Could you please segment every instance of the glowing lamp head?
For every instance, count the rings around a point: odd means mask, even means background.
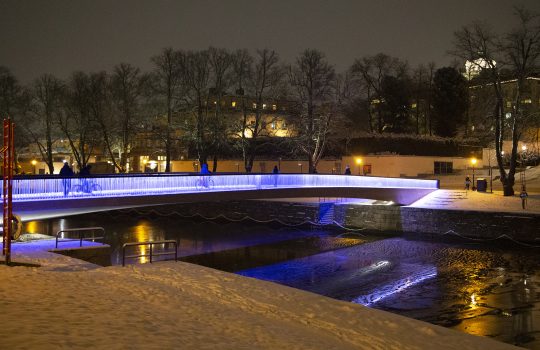
[[[471,164],[474,166],[475,164],[476,166],[477,160],[476,158],[472,158],[471,160]]]
[[[147,164],[148,161],[145,159],[143,159],[142,162],[143,164]]]
[[[522,151],[526,152],[525,151],[527,150],[527,146],[525,145],[522,146]]]
[[[360,158],[356,158],[355,160],[358,165],[362,164],[362,159]]]
[[[67,163],[67,160],[65,159],[61,162],[66,163]]]
[[[32,160],[31,163],[34,167],[37,163],[37,161],[36,160]]]

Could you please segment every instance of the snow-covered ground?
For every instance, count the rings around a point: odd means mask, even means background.
[[[492,349],[514,348],[487,338],[478,337],[355,304],[339,301],[296,289],[181,262],[165,262],[125,267],[116,266],[104,268],[85,262],[49,252],[54,246],[54,239],[13,244],[14,262],[40,263],[41,267],[8,267],[0,264],[0,349],[94,348],[99,349],[153,349],[174,348],[199,349]],[[479,193],[470,191],[441,189],[412,205],[454,209],[523,212],[519,197],[503,197],[501,193]],[[527,212],[540,213],[540,194],[530,192]],[[540,189],[540,169],[528,170],[528,187]]]
[[[181,262],[166,262],[125,267],[118,266],[101,268],[73,259],[44,251],[54,245],[54,241],[48,240],[35,243],[18,243],[14,245],[15,260],[41,263],[42,267],[7,267],[0,264],[0,309],[1,313],[0,348],[9,349],[89,348],[102,349],[158,349],[175,348],[198,349],[493,349],[514,348],[509,345],[486,338],[474,336],[351,303],[343,302],[283,286]]]

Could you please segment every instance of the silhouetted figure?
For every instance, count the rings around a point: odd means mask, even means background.
[[[348,164],[347,166],[346,164],[345,173],[343,174],[347,175],[351,175],[351,170]]]
[[[88,180],[85,178],[81,179],[81,183],[82,191],[86,193],[90,193],[91,191]],[[87,166],[83,167],[79,173],[79,176],[83,177],[89,176],[91,173],[91,165],[85,165]]]
[[[207,163],[203,163],[201,167],[201,169],[200,173],[203,174],[210,174],[210,171],[209,171]]]
[[[71,186],[71,178],[74,174],[73,170],[70,168],[67,162],[65,162],[59,173],[63,178],[62,181],[64,193],[64,197],[68,196]]]
[[[522,209],[526,209],[528,193],[526,191],[525,186],[522,186],[522,192],[521,190],[520,196],[522,203]]]
[[[470,190],[471,180],[469,176],[466,176],[465,183],[465,188],[468,192],[469,188]]]
[[[316,168],[314,168],[313,167],[312,174],[318,174],[318,172]]]
[[[273,168],[272,172],[275,176],[274,177],[274,187],[277,187],[278,177],[277,175],[279,174],[279,170],[277,166],[277,165]]]

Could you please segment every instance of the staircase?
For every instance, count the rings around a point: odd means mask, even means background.
[[[334,203],[319,203],[319,208],[318,223],[321,225],[328,225],[333,224],[334,220]]]

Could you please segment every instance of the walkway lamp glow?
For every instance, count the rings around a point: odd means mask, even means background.
[[[473,191],[476,189],[475,182],[475,166],[477,162],[477,160],[476,158],[472,158],[471,160],[473,175],[472,183],[472,187]]]
[[[33,167],[33,173],[35,176],[36,172],[36,166],[37,162],[35,159],[31,161],[31,163]]]
[[[362,162],[363,164],[362,158],[356,158],[355,161],[358,167],[358,174],[360,175],[364,175],[363,173]]]
[[[300,169],[300,173],[303,173],[303,167],[302,163],[298,163],[298,165]]]

